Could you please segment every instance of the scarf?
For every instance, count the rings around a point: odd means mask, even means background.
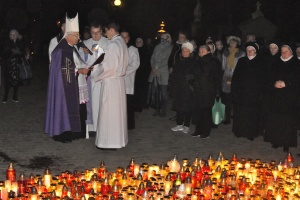
[[[229,67],[231,70],[235,67],[234,64],[234,60],[235,56],[239,49],[237,48],[230,48],[229,46],[228,51],[229,49],[229,54],[227,58],[227,62]]]

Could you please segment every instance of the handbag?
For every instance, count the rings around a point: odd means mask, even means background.
[[[21,64],[19,64],[19,78],[22,80],[31,79],[32,77],[32,70],[30,65],[28,61],[26,60],[28,59],[23,58]]]
[[[225,116],[225,105],[221,103],[221,98],[217,99],[219,100],[215,99],[215,102],[212,108],[212,119],[214,124],[219,125],[223,120]]]

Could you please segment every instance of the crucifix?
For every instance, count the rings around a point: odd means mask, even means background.
[[[66,58],[65,64],[66,62],[66,67],[62,68],[62,70],[64,70],[66,77],[67,82],[70,83],[71,83],[70,69],[72,69],[70,67],[72,63],[70,59]]]

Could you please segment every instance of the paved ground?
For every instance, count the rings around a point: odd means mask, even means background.
[[[217,129],[213,129],[210,139],[202,140],[183,133],[174,133],[169,129],[176,124],[167,119],[175,114],[173,111],[169,111],[166,118],[152,117],[153,109],[148,109],[136,114],[136,129],[129,132],[129,142],[127,146],[114,152],[102,151],[96,148],[94,144],[94,138],[77,140],[67,144],[54,141],[43,132],[43,123],[45,104],[48,65],[46,61],[40,61],[32,67],[34,67],[34,77],[30,86],[24,86],[20,88],[19,95],[20,103],[15,103],[9,100],[7,104],[0,103],[0,180],[4,180],[6,169],[10,161],[14,162],[17,173],[17,177],[23,171],[27,177],[32,173],[35,175],[42,174],[48,165],[54,175],[66,170],[83,170],[98,167],[100,162],[104,161],[109,171],[114,171],[118,166],[127,167],[132,157],[138,163],[159,164],[163,162],[165,163],[176,155],[180,161],[185,158],[192,162],[196,157],[205,159],[211,154],[213,158],[217,158],[219,151],[223,152],[225,158],[230,159],[234,152],[239,159],[243,158],[260,159],[265,162],[269,162],[273,160],[277,162],[284,159],[286,155],[281,148],[277,149],[273,149],[269,143],[264,143],[262,137],[258,137],[253,141],[241,138],[236,138],[231,131],[231,126],[220,125]],[[295,158],[295,164],[299,164],[298,148],[290,148]],[[3,84],[0,88],[0,96],[3,97]]]

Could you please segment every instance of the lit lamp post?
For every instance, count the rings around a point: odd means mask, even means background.
[[[166,32],[164,28],[165,26],[164,21],[162,21],[160,25],[160,28],[157,32],[157,37],[156,35],[155,39],[160,38],[160,36],[161,34]]]
[[[114,5],[117,6],[121,6],[122,3],[121,0],[114,0]]]
[[[158,33],[165,33],[166,31],[165,32],[164,27],[165,25],[163,20],[160,25],[160,30],[158,30]]]

